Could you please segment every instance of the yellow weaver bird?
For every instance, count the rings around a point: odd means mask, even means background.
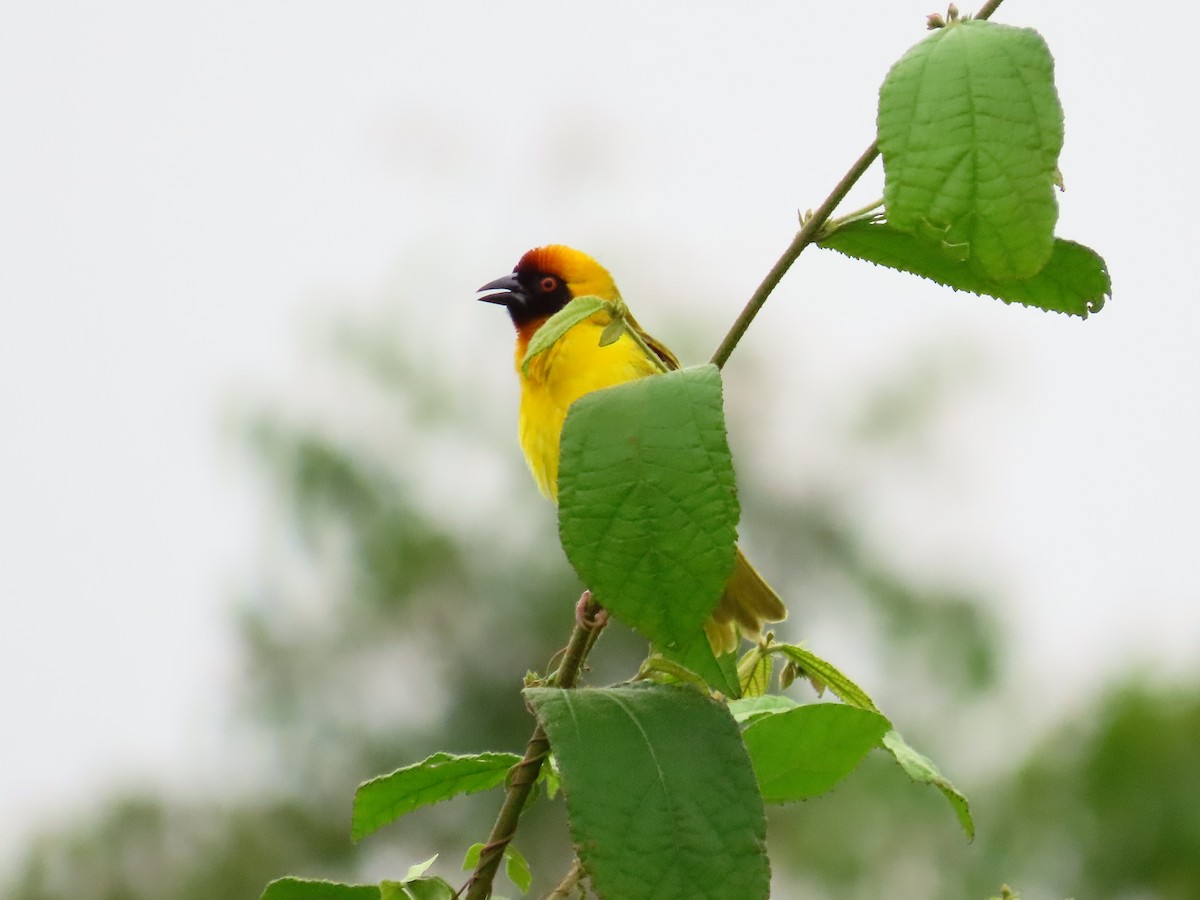
[[[478,299],[506,306],[516,330],[516,368],[521,384],[519,435],[524,453],[541,492],[557,502],[560,433],[570,405],[586,393],[660,372],[660,368],[627,332],[606,346],[600,346],[600,335],[613,319],[604,309],[569,329],[550,349],[534,358],[524,374],[521,365],[531,338],[543,323],[575,297],[592,296],[617,304],[621,298],[610,273],[590,256],[564,245],[550,245],[528,251],[519,261],[512,274],[490,282],[478,290],[489,292]],[[715,653],[735,651],[740,641],[739,630],[754,637],[767,621],[782,621],[788,614],[781,600],[738,549],[733,573],[705,630]],[[681,367],[669,349],[644,332],[628,314],[625,319],[669,370]]]

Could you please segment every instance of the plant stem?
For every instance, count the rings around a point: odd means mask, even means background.
[[[735,347],[767,299],[784,275],[806,247],[813,241],[832,212],[879,154],[877,142],[873,142],[859,158],[830,194],[804,223],[787,249],[759,285],[733,324],[710,361],[719,368],[723,367]]]
[[[659,356],[647,343],[642,336],[637,327],[631,324],[627,317],[623,317],[621,321],[626,333],[642,351],[647,358],[654,364],[660,373],[664,373],[670,370]]]
[[[853,221],[876,218],[883,214],[874,212],[884,206],[884,202],[881,198],[873,203],[834,219],[827,220],[826,227],[818,240],[823,240],[842,226]]]
[[[754,292],[711,358],[711,363],[721,369],[749,326],[781,279],[805,248],[816,239],[825,223],[838,205],[879,154],[878,143],[873,141],[853,165],[825,200],[803,224],[791,243]],[[988,19],[1004,0],[988,0],[975,15],[975,19]]]
[[[505,800],[469,881],[459,893],[467,900],[485,900],[491,895],[492,884],[505,850],[514,837],[521,813],[550,749],[547,736],[539,722],[530,738],[522,760],[510,770]],[[550,680],[551,686],[567,689],[575,688],[581,669],[603,625],[588,627],[581,623],[594,621],[601,607],[588,597],[556,673]]]
[[[988,0],[973,17],[977,19],[988,19],[996,10],[1004,0]]]
[[[570,869],[556,888],[546,896],[545,900],[566,900],[578,885],[583,875],[582,866],[578,858],[573,861]]]

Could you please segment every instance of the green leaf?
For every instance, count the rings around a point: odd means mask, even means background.
[[[503,855],[506,866],[506,875],[523,894],[528,892],[532,882],[532,875],[528,862],[511,843],[506,846]],[[465,855],[462,866],[463,870],[470,871],[477,867],[483,848],[487,845],[483,843],[475,843],[470,846]]]
[[[598,896],[626,900],[753,900],[767,897],[769,885],[764,812],[746,750],[727,708],[690,688],[641,683],[617,688],[566,690],[531,688],[524,693],[547,733],[561,767],[573,844]]]
[[[562,430],[559,484],[559,531],[566,554],[598,603],[651,639],[658,650],[687,649],[716,605],[733,570],[738,506],[732,462],[726,439],[719,369],[709,365],[639,379],[587,394],[572,405]]]
[[[438,854],[434,854],[433,856],[421,863],[415,864],[411,866],[400,883],[404,883],[421,878],[437,859]]]
[[[1099,311],[1111,293],[1111,283],[1104,260],[1090,248],[1067,240],[1055,239],[1049,261],[1036,275],[1024,280],[999,281],[980,276],[966,264],[946,257],[937,245],[912,234],[900,231],[890,224],[856,222],[848,224],[820,242],[820,246],[846,255],[915,274],[951,288],[994,297],[1004,301],[1082,317]]]
[[[261,900],[381,900],[381,891],[377,885],[350,885],[334,882],[286,877],[270,882],[261,896]]]
[[[771,649],[784,655],[801,670],[802,674],[816,685],[818,681],[822,689],[827,688],[844,702],[857,708],[878,713],[878,708],[866,693],[832,664],[803,647],[787,644],[773,644]]]
[[[505,872],[510,881],[524,894],[528,893],[532,884],[532,874],[528,862],[520,852],[510,843],[506,848],[504,855],[505,861]]]
[[[975,833],[974,824],[967,799],[940,772],[933,762],[909,746],[897,731],[892,730],[882,737],[882,745],[900,765],[913,781],[934,786],[943,794],[953,809],[968,839],[973,841]]]
[[[758,718],[744,729],[743,738],[750,754],[763,799],[768,802],[785,802],[805,799],[827,792],[852,771],[890,728],[888,720],[876,712],[840,704],[819,703],[800,707]]]
[[[603,309],[612,308],[610,304],[596,296],[575,297],[537,329],[530,341],[521,364],[522,372],[527,375],[531,363],[535,357],[546,351],[573,327]]]
[[[734,653],[728,653],[716,657],[706,636],[702,630],[697,630],[690,636],[679,640],[671,647],[655,644],[654,649],[659,655],[695,674],[699,680],[728,697],[737,697],[741,694]]]
[[[454,888],[439,877],[423,877],[437,858],[436,854],[423,862],[411,866],[401,881],[384,880],[379,885],[381,900],[454,900]]]
[[[639,666],[638,680],[644,679],[663,684],[685,684],[707,692],[708,688],[707,681],[697,673],[677,662],[657,653],[653,653]]]
[[[538,781],[544,784],[547,797],[552,800],[556,797],[561,787],[561,779],[554,755],[550,754],[541,768],[539,774]]]
[[[418,763],[363,783],[355,793],[352,821],[352,839],[357,840],[417,808],[446,800],[461,794],[482,791],[502,784],[509,769],[521,760],[518,755],[503,753],[484,753],[471,756],[456,756],[446,753],[437,753]]]
[[[608,323],[602,331],[598,343],[600,347],[606,347],[616,342],[625,332],[627,327],[624,320],[620,318],[615,318]]]
[[[799,704],[790,698],[779,694],[766,694],[758,697],[744,698],[730,701],[727,705],[736,722],[744,726],[762,717],[798,708]]]
[[[1037,31],[970,19],[939,29],[909,50],[891,69],[881,87],[878,114],[878,141],[885,168],[885,205],[890,223],[941,245],[947,257],[966,263],[976,274],[992,280],[1025,279],[1037,274],[1050,258],[1058,212],[1054,186],[1063,137],[1063,115],[1053,80],[1053,58]]]
[[[464,856],[462,867],[463,871],[472,871],[478,864],[481,853],[485,845],[483,842],[476,842],[469,846]]]
[[[454,888],[441,878],[416,878],[402,882],[386,881],[380,882],[379,891],[381,900],[455,900]]]

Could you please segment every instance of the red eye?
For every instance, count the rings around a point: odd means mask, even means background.
[[[552,276],[544,276],[539,283],[540,290],[545,293],[550,293],[557,289],[558,285],[558,280]]]

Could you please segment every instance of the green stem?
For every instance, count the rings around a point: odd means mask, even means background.
[[[979,19],[988,19],[996,10],[1004,0],[990,0],[975,14],[974,18]]]
[[[791,243],[754,292],[713,355],[711,362],[719,368],[723,366],[751,323],[782,278],[804,249],[821,235],[822,228],[838,205],[879,154],[878,143],[873,141],[844,176],[825,200],[803,224]],[[988,19],[1004,0],[988,0],[975,15],[975,19]]]
[[[649,346],[638,329],[630,321],[623,301],[618,308],[618,317],[626,333],[657,368],[661,374],[670,370],[661,357]]]
[[[817,240],[823,240],[840,228],[848,223],[864,219],[871,219],[879,215],[875,212],[884,206],[884,202],[882,197],[873,203],[860,208],[843,216],[828,220]]]
[[[735,347],[776,286],[804,249],[813,242],[832,212],[879,154],[877,142],[872,142],[830,194],[804,223],[785,252],[771,269],[755,291],[733,324],[710,361],[719,368],[723,367]]]
[[[522,812],[550,749],[548,738],[539,722],[528,742],[522,760],[510,770],[505,800],[469,881],[459,892],[467,900],[486,900],[491,894],[493,882],[506,848],[513,838]],[[577,621],[559,668],[549,681],[550,685],[566,689],[574,688],[584,663],[604,624],[587,627]],[[601,607],[589,597],[580,618],[588,622],[594,621]]]

